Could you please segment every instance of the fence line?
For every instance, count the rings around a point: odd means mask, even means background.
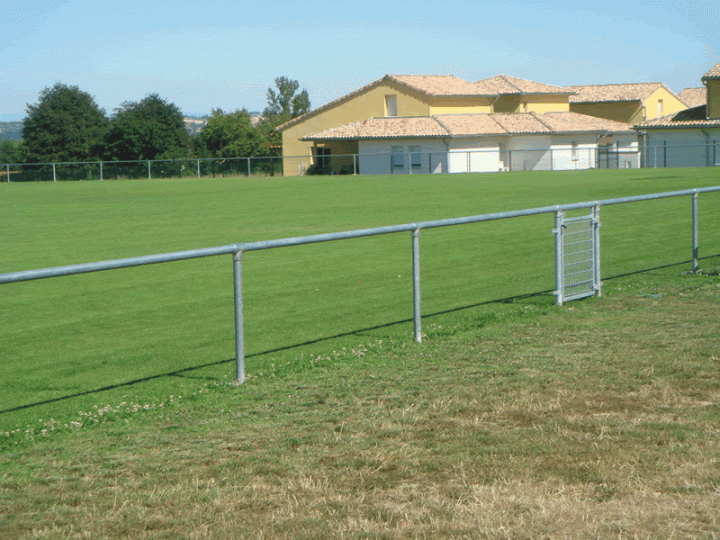
[[[429,221],[349,231],[234,244],[214,247],[89,263],[0,274],[0,284],[4,284],[93,272],[228,254],[233,256],[235,311],[236,378],[241,384],[245,379],[245,355],[242,271],[243,252],[301,245],[403,232],[412,232],[414,336],[418,343],[421,339],[420,253],[420,230],[426,229],[553,213],[557,225],[566,211],[591,208],[596,220],[600,207],[605,206],[683,196],[692,196],[692,251],[693,270],[697,272],[699,255],[697,197],[701,193],[720,192],[720,186],[568,204],[504,212]],[[561,280],[556,276],[557,288],[555,292],[558,304],[562,304],[563,296]],[[599,294],[599,248],[596,247],[597,281]],[[560,255],[556,252],[556,270],[558,266],[557,259]]]
[[[220,175],[245,176],[303,175],[308,174],[412,174],[490,172],[541,170],[550,171],[599,169],[700,167],[720,165],[720,145],[716,143],[698,145],[673,145],[630,147],[567,148],[511,149],[485,149],[437,152],[376,153],[263,157],[217,158],[194,158],[163,160],[61,162],[47,163],[0,163],[0,175],[7,182],[40,181],[175,178],[200,178]]]

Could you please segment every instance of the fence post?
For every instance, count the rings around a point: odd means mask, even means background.
[[[148,179],[151,179],[151,162],[149,159],[147,163],[148,167]]]
[[[247,168],[248,174],[247,172],[247,177],[250,178],[251,174],[251,163],[250,158],[246,158],[247,160]]]
[[[555,211],[555,226],[552,232],[555,234],[555,263],[556,285],[555,296],[556,294],[556,303],[558,306],[562,306],[563,302],[564,278],[563,258],[563,237],[562,230],[563,226],[564,211],[560,210]]]
[[[236,355],[236,379],[238,383],[244,383],[245,379],[245,367],[244,362],[245,358],[244,347],[244,319],[243,306],[242,283],[242,251],[238,251],[233,255],[234,267],[234,288],[235,310],[235,333]]]
[[[201,177],[200,174],[200,161],[198,158],[197,163],[197,178],[199,179]]]
[[[103,162],[100,162],[99,167],[100,165],[100,181],[103,181]]]
[[[9,184],[10,180],[10,165],[8,164],[6,164],[7,177],[7,181]]]
[[[353,175],[357,175],[357,155],[355,154],[353,154]]]
[[[593,206],[592,213],[592,222],[593,230],[592,228],[593,240],[593,262],[594,266],[593,271],[593,287],[596,291],[596,295],[600,298],[602,284],[601,280],[600,259],[600,238],[599,231],[601,226],[599,216],[600,206],[597,204]]]
[[[699,268],[698,260],[699,256],[698,220],[698,193],[692,194],[692,228],[693,226],[692,235],[692,269],[693,273],[697,273]]]
[[[53,173],[53,182],[56,182],[56,164],[54,163],[52,163]]]
[[[413,232],[412,244],[413,248],[413,294],[414,300],[413,304],[414,310],[414,327],[415,341],[420,344],[422,340],[421,319],[421,303],[420,280],[419,235],[420,237],[420,228],[416,228]]]

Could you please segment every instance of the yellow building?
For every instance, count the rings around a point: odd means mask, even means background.
[[[707,97],[706,101],[707,107],[706,114],[706,118],[710,120],[720,119],[720,64],[715,66],[701,79],[707,90]]]
[[[468,82],[453,76],[388,75],[353,92],[294,119],[276,128],[282,133],[282,141],[284,161],[284,175],[303,175],[313,164],[322,163],[328,156],[350,156],[358,153],[358,141],[337,141],[319,145],[303,139],[306,135],[374,118],[411,117],[426,117],[451,114],[531,113],[568,112],[571,91],[558,87],[537,83],[503,75],[475,82]],[[338,171],[354,170],[355,166],[352,157],[333,159],[333,170]]]
[[[633,127],[644,139],[644,167],[691,167],[720,166],[720,63],[702,77],[706,93],[705,103],[695,107],[685,109],[676,113],[643,122]]]
[[[639,83],[635,84],[621,84],[568,86],[564,88],[575,93],[570,98],[570,110],[578,113],[633,125],[649,120],[676,113],[689,107],[679,97],[661,83]]]

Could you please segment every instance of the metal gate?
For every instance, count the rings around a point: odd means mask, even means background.
[[[558,306],[568,301],[594,295],[601,296],[599,232],[599,206],[594,206],[590,215],[571,218],[566,218],[564,211],[557,211],[555,217],[555,227],[553,231],[555,235],[556,259],[556,289],[555,293]]]

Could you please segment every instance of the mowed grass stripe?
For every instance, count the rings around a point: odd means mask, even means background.
[[[545,173],[396,177],[231,178],[210,180],[148,181],[2,185],[4,246],[0,271],[11,271],[86,262],[258,240],[305,235],[715,185],[720,184],[720,175],[711,169],[659,171],[591,171],[580,173]],[[231,257],[212,258],[2,286],[0,300],[1,410],[185,369],[231,360],[234,356]],[[249,253],[244,256],[246,351],[251,355],[408,320],[412,317],[411,240],[409,233]],[[554,288],[552,219],[551,215],[423,231],[421,238],[423,313],[431,314]],[[689,198],[606,208],[601,211],[604,276],[690,259]],[[702,226],[709,234],[720,220],[720,206],[709,196],[702,198]],[[248,362],[249,373],[265,364]]]

